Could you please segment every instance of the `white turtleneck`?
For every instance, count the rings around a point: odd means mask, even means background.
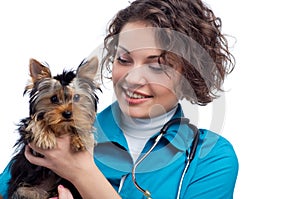
[[[177,108],[177,106],[173,108],[173,109],[166,113],[162,115],[156,117],[143,119],[139,118],[133,118],[128,116],[124,114],[121,114],[121,129],[123,130],[125,138],[126,138],[130,154],[131,154],[134,163],[136,161],[143,149],[147,141],[154,135],[160,131],[164,124],[170,120],[175,113]]]

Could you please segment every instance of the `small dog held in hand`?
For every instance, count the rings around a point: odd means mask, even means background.
[[[47,168],[31,164],[24,156],[25,146],[29,143],[33,143],[37,146],[43,149],[52,149],[56,147],[56,138],[64,134],[69,134],[71,137],[71,148],[75,153],[87,149],[92,148],[94,144],[93,134],[94,130],[93,126],[97,110],[98,99],[97,92],[100,88],[96,82],[96,78],[98,67],[98,59],[94,57],[90,59],[82,62],[75,72],[74,70],[65,71],[64,69],[63,73],[52,77],[50,69],[34,59],[30,59],[30,71],[31,81],[25,88],[24,94],[29,93],[30,116],[21,120],[18,129],[20,137],[15,145],[17,148],[16,153],[11,162],[11,179],[9,182],[9,187],[8,194],[10,199],[46,199],[57,196],[57,186],[60,184],[69,189],[76,199],[81,197],[77,190],[71,183],[57,175]],[[42,155],[32,151],[33,155],[42,157]]]

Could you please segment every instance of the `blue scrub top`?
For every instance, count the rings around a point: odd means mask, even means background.
[[[233,198],[234,188],[238,172],[238,160],[232,145],[223,137],[206,129],[199,129],[200,135],[195,157],[188,169],[183,181],[180,198],[189,199],[193,198],[210,199],[223,198],[221,199]],[[176,198],[179,184],[182,173],[186,164],[187,152],[189,152],[194,135],[193,131],[185,125],[175,124],[171,126],[155,148],[136,168],[136,180],[139,185],[150,192],[153,199],[168,198],[172,199]],[[119,126],[119,121],[120,111],[117,101],[97,115],[95,126],[97,130],[95,134],[95,138],[97,142],[94,152],[94,157],[96,164],[112,185],[119,193],[123,199],[140,199],[145,198],[141,192],[134,186],[132,178],[132,172],[133,162],[128,150],[128,146],[125,138]],[[9,164],[0,176],[0,195],[7,199],[7,183],[10,178]],[[154,142],[156,136],[153,136],[146,144],[141,156],[150,149]],[[180,103],[173,118],[184,117]]]

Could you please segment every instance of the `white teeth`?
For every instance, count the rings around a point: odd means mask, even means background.
[[[126,96],[127,95],[131,98],[140,99],[145,98],[145,96],[137,94],[138,93],[134,93],[127,90],[126,92]]]

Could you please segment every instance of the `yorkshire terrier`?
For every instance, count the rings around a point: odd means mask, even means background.
[[[71,148],[75,153],[79,151],[86,150],[94,146],[94,141],[93,136],[94,130],[93,126],[97,110],[98,98],[97,91],[101,91],[100,86],[95,82],[98,68],[98,59],[95,57],[83,61],[76,70],[65,70],[60,74],[52,77],[50,70],[48,67],[34,59],[30,59],[30,71],[31,81],[25,88],[24,94],[29,93],[29,117],[22,119],[18,126],[18,130],[20,137],[15,145],[16,149],[16,153],[12,159],[11,168],[11,178],[9,182],[8,195],[10,199],[46,199],[57,196],[57,186],[60,184],[69,189],[75,198],[81,198],[80,194],[72,184],[65,179],[63,179],[47,168],[31,164],[24,156],[25,146],[29,143],[33,143],[37,146],[43,149],[52,149],[56,147],[56,138],[64,134],[69,134],[71,137]],[[42,155],[32,151],[32,155],[43,157]]]

